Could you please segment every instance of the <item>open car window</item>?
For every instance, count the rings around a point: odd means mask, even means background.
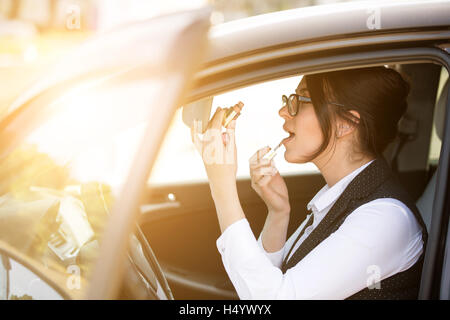
[[[273,148],[287,135],[282,128],[284,121],[278,114],[282,101],[282,94],[288,95],[294,92],[302,76],[294,76],[253,85],[214,96],[212,100],[211,116],[218,107],[227,108],[241,101],[245,104],[236,126],[236,139],[238,158],[238,164],[237,179],[250,179],[248,159],[258,150],[268,145]],[[194,182],[207,182],[207,177],[201,159],[191,140],[189,128],[182,121],[182,109],[179,109],[176,114],[168,131],[149,180],[150,184],[155,185],[180,184]],[[310,163],[299,165],[285,162],[282,151],[278,153],[274,160],[280,173],[286,175],[308,173],[318,173],[317,167]]]

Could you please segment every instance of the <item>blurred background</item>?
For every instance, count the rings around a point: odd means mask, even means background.
[[[5,107],[47,69],[56,59],[94,33],[131,21],[144,19],[154,16],[179,10],[195,8],[209,4],[214,10],[211,19],[212,24],[218,24],[245,17],[276,11],[335,2],[343,2],[338,0],[187,0],[166,0],[162,1],[154,0],[0,0],[0,116]]]

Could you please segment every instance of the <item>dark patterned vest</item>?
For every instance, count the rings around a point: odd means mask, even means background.
[[[426,227],[418,210],[414,202],[402,187],[384,159],[380,157],[376,159],[353,179],[335,203],[327,214],[318,225],[311,233],[301,244],[288,261],[282,265],[283,274],[290,268],[294,266],[319,244],[339,228],[342,224],[347,216],[360,206],[373,200],[381,198],[391,198],[396,199],[404,203],[413,213],[422,228],[422,237],[425,250],[427,241],[427,234]],[[417,299],[424,256],[423,252],[421,256],[413,266],[406,270],[383,280],[379,284],[379,289],[375,288],[371,289],[367,287],[351,296],[347,299]]]

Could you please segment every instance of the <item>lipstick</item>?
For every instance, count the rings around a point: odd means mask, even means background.
[[[237,116],[239,116],[244,104],[241,102],[238,103],[238,104],[226,110],[222,125],[226,128],[231,121]]]
[[[275,148],[270,150],[268,153],[263,156],[263,159],[267,159],[271,160],[276,156],[278,149],[282,146],[282,142],[280,142]]]

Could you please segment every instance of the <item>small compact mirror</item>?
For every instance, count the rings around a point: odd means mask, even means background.
[[[206,129],[206,127],[209,120],[213,101],[213,97],[208,97],[189,104],[183,107],[182,116],[183,121],[188,127],[192,128],[194,124],[194,121],[201,121],[202,127],[202,134]]]

